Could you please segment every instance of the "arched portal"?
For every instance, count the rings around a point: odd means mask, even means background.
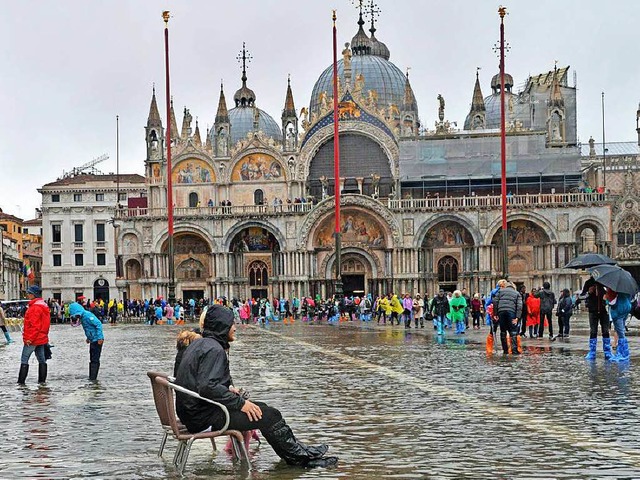
[[[284,262],[280,244],[275,235],[267,228],[256,226],[249,226],[236,233],[230,243],[230,276],[238,280],[237,289],[241,297],[251,296],[253,298],[267,298],[276,292],[271,291],[270,278],[280,275],[284,272]]]
[[[472,282],[476,277],[475,273],[479,268],[479,258],[473,236],[467,227],[455,219],[446,219],[431,226],[426,232],[422,242],[418,260],[421,274],[425,280],[428,291],[442,288],[448,291],[453,291],[459,288],[472,288]]]
[[[106,304],[110,301],[109,288],[109,283],[106,279],[102,278],[98,278],[94,283],[93,290],[93,298],[96,300],[103,300]]]
[[[448,255],[441,258],[438,262],[437,267],[437,271],[439,288],[448,291],[453,291],[457,289],[459,270],[459,264],[457,259]]]
[[[251,298],[255,299],[268,298],[268,291],[269,275],[268,271],[269,269],[266,263],[260,260],[255,260],[250,263],[247,268],[247,272],[249,280],[249,286],[251,293]]]
[[[362,296],[365,292],[367,274],[371,269],[367,261],[360,255],[352,254],[345,256],[341,263],[341,271],[343,286],[343,291],[345,295],[353,295]]]
[[[384,279],[378,278],[382,272],[382,268],[378,254],[375,250],[367,249],[363,247],[347,247],[342,251],[341,264],[341,276],[343,284],[343,291],[346,296],[361,296],[368,293],[375,293],[383,289],[378,283]],[[319,268],[325,279],[323,283],[315,286],[326,293],[322,296],[330,296],[334,293],[335,281],[336,257],[334,252],[325,257]]]
[[[176,295],[186,300],[190,298],[201,299],[207,297],[209,293],[207,289],[207,282],[213,273],[211,267],[211,249],[209,243],[199,235],[194,233],[179,233],[174,238],[174,257],[176,288]],[[162,252],[168,254],[168,241],[163,244]]]
[[[520,219],[508,222],[507,235],[507,244],[510,278],[514,283],[525,282],[530,278],[532,270],[545,270],[549,265],[545,259],[550,256],[549,248],[550,240],[549,236],[541,226],[529,220]],[[496,247],[496,261],[493,267],[498,271],[502,271],[502,255],[501,251],[503,243],[501,226],[494,235],[491,244]],[[570,252],[562,251],[563,257],[559,259],[559,263],[563,265],[570,260]]]

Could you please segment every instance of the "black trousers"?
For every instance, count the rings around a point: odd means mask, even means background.
[[[102,348],[103,344],[98,344],[97,340],[96,342],[92,342],[89,344],[90,362],[93,363],[100,363],[100,360]]]
[[[603,311],[601,312],[589,312],[590,339],[597,338],[598,325],[600,324],[603,338],[610,338],[609,330],[610,326],[610,321],[608,313],[609,312]]]
[[[552,311],[546,311],[540,310],[540,322],[538,330],[538,334],[541,339],[544,334],[544,325],[545,317],[548,321],[549,331],[549,335],[553,336],[553,326]]]
[[[229,411],[230,419],[229,429],[244,431],[252,430],[256,429],[261,430],[267,430],[283,418],[279,410],[264,403],[256,401],[254,403],[260,407],[262,411],[262,418],[256,422],[252,422],[246,414],[240,411]],[[211,429],[217,430],[223,426],[224,421],[221,417],[220,420],[215,422]]]

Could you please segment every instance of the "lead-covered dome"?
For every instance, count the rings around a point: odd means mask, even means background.
[[[363,97],[369,98],[369,91],[375,92],[374,97],[378,106],[386,108],[394,104],[398,109],[402,109],[405,97],[406,77],[399,68],[389,61],[390,53],[386,45],[375,38],[373,26],[371,38],[367,36],[362,27],[364,23],[360,17],[358,31],[351,41],[351,50],[353,54],[351,61],[351,80],[352,90],[357,86],[359,74],[364,77],[364,85],[361,92]],[[318,114],[322,108],[323,98],[333,98],[333,68],[331,64],[320,76],[313,88],[310,104],[310,112]],[[344,59],[339,59],[337,67],[341,85],[345,85],[344,68]],[[412,91],[411,93],[414,101],[411,107],[417,114],[417,105]]]
[[[239,106],[229,110],[231,141],[233,145],[240,140],[246,138],[248,133],[255,130],[254,126],[257,119],[257,130],[261,131],[269,137],[277,141],[281,141],[282,135],[280,127],[271,116],[262,110],[254,106]]]
[[[492,94],[484,99],[486,111],[486,128],[493,129],[501,127],[501,104],[500,87],[501,89],[500,74],[495,74],[491,82]],[[514,109],[515,96],[512,92],[512,88],[514,84],[513,77],[509,74],[505,72],[505,121],[507,125],[515,118]]]

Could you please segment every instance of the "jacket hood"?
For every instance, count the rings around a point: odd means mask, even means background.
[[[221,305],[213,305],[208,308],[204,319],[202,336],[212,338],[222,345],[224,349],[229,349],[228,336],[229,332],[234,322],[233,312],[228,308]]]
[[[75,316],[82,315],[85,310],[79,303],[75,302],[74,302],[69,305],[69,312],[70,316]]]

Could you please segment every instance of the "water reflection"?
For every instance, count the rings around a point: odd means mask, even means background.
[[[186,470],[186,478],[254,479],[353,478],[640,478],[640,425],[637,374],[631,365],[584,361],[579,336],[572,336],[571,343],[525,342],[523,356],[485,355],[485,333],[471,332],[464,336],[434,336],[430,330],[406,332],[400,328],[353,324],[334,326],[297,324],[290,326],[273,324],[265,328],[242,327],[230,355],[235,384],[249,387],[253,396],[280,408],[303,442],[328,442],[341,461],[335,470],[306,471],[285,466],[267,444],[251,444],[252,471],[246,472],[224,452],[221,440],[215,453],[207,441],[195,442]],[[3,408],[0,432],[5,448],[0,469],[1,478],[89,478],[178,478],[171,462],[176,443],[169,439],[163,459],[155,456],[161,435],[145,371],[152,370],[170,371],[173,362],[176,328],[121,325],[107,328],[99,383],[87,381],[88,359],[80,331],[56,325],[51,332],[58,346],[49,367],[50,380],[46,388],[37,388],[32,377],[25,388],[15,386],[20,347],[0,348],[0,388]]]

